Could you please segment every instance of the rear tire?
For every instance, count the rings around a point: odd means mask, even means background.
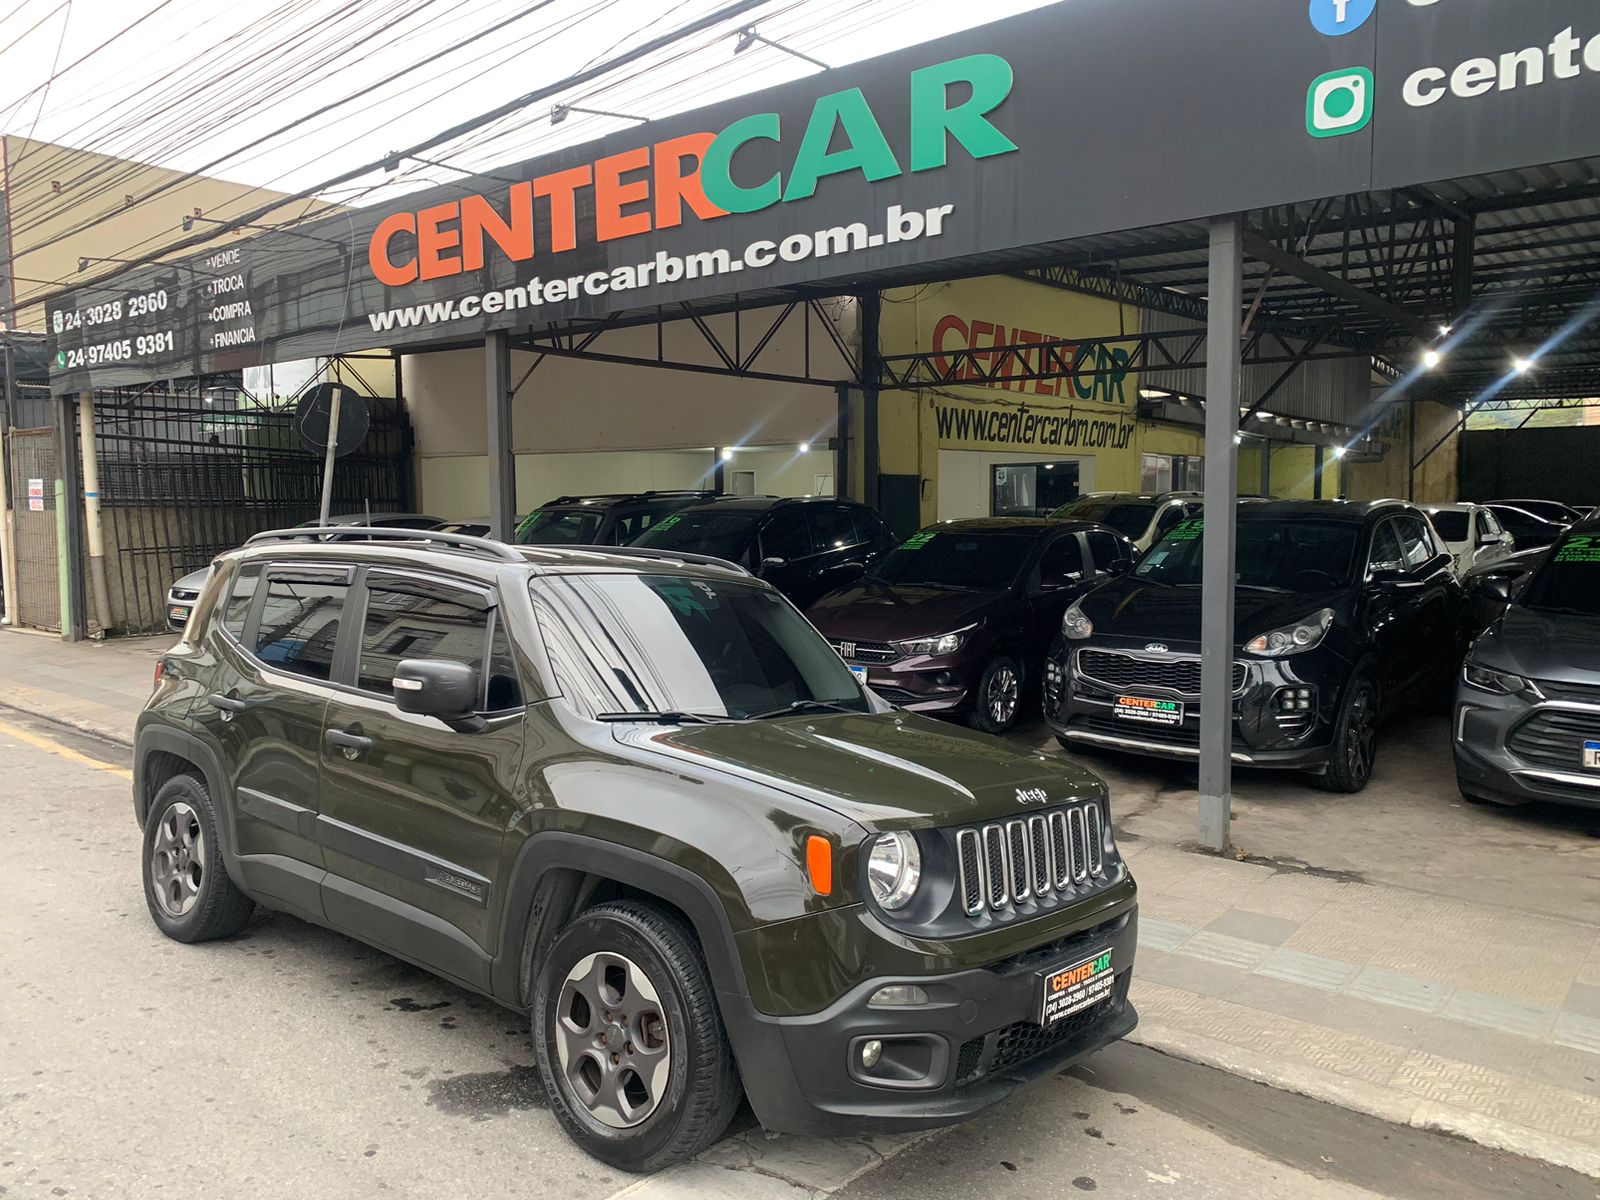
[[[617,1169],[638,1173],[654,1172],[695,1156],[722,1137],[743,1095],[701,949],[679,917],[649,903],[623,900],[584,911],[554,940],[539,969],[532,1009],[533,1037],[538,1065],[554,1113],[570,1137],[588,1154]]]
[[[986,733],[997,735],[1005,733],[1015,726],[1021,714],[1023,682],[1021,668],[1015,659],[1002,654],[996,656],[986,665],[976,688],[975,706],[970,719],[973,726]]]
[[[254,901],[237,888],[227,873],[220,850],[214,803],[203,780],[188,774],[173,777],[160,787],[146,817],[143,841],[143,879],[147,906],[156,925],[166,936],[180,942],[193,943],[231,936],[245,925],[254,911]]]
[[[1318,786],[1330,792],[1352,795],[1363,790],[1371,780],[1376,760],[1380,695],[1376,684],[1368,674],[1362,673],[1354,677],[1348,687],[1337,719],[1328,768],[1323,775],[1314,777]]]

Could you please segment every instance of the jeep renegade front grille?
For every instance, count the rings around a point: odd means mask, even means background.
[[[1036,897],[1042,900],[1055,893],[1068,891],[1105,874],[1104,828],[1100,806],[1094,802],[960,830],[955,834],[962,904],[969,917],[1018,906]]]

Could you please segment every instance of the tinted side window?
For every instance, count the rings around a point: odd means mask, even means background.
[[[1047,583],[1071,577],[1081,578],[1084,568],[1082,552],[1076,535],[1060,536],[1048,546],[1040,562],[1040,578]]]
[[[850,509],[843,506],[818,505],[808,510],[812,521],[813,536],[816,547],[819,552],[841,549],[859,544],[867,539],[859,535]]]
[[[1374,572],[1383,571],[1403,571],[1405,567],[1402,549],[1395,527],[1396,522],[1389,520],[1380,524],[1374,532],[1371,551],[1369,557],[1369,569]]]
[[[1413,516],[1401,516],[1393,522],[1400,536],[1406,569],[1419,567],[1434,558],[1439,553],[1432,533],[1425,521]]]
[[[1164,509],[1159,519],[1157,527],[1157,535],[1163,535],[1176,526],[1185,515],[1185,510],[1182,505],[1174,504]]]
[[[779,512],[761,530],[761,556],[791,559],[806,557],[812,553],[812,542],[804,512],[798,508]]]
[[[390,695],[395,669],[405,659],[440,659],[464,664],[476,670],[481,687],[489,634],[489,613],[480,597],[426,581],[402,582],[386,579],[369,584],[367,606],[363,625],[357,686],[367,691]]]
[[[1491,538],[1498,537],[1500,532],[1491,514],[1485,510],[1480,510],[1477,515],[1477,530],[1480,538]]]
[[[522,707],[524,701],[517,667],[508,636],[497,613],[493,623],[484,709],[488,712],[499,712]]]
[[[241,567],[234,580],[227,600],[221,610],[221,625],[234,639],[242,641],[245,627],[260,579],[261,567],[260,563],[251,563]]]
[[[1097,571],[1106,572],[1114,563],[1127,561],[1130,557],[1125,543],[1107,532],[1099,531],[1090,531],[1086,535]]]
[[[347,584],[286,577],[268,578],[254,650],[256,657],[273,667],[319,680],[330,679],[342,612],[349,589]]]

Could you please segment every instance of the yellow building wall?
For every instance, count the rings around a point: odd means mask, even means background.
[[[181,172],[10,135],[0,136],[0,189],[5,193],[15,276],[16,330],[40,332],[46,329],[42,297],[112,269],[117,263],[90,264],[88,272],[78,272],[79,258],[139,259],[182,237],[182,217],[197,212],[219,220],[239,216],[285,194],[217,178],[191,178]],[[301,201],[264,220],[264,225],[322,210],[335,211],[327,206]],[[140,199],[169,182],[177,186],[148,202]],[[93,228],[72,232],[93,219]],[[230,241],[240,235],[221,235]]]
[[[1381,463],[1350,463],[1347,468],[1350,499],[1366,500],[1413,497],[1419,502],[1450,503],[1459,499],[1459,411],[1430,401],[1418,401],[1416,408],[1416,433],[1414,446],[1410,439],[1409,416],[1405,405],[1396,405],[1376,430],[1379,440],[1388,448]],[[1433,451],[1415,473],[1414,481],[1410,478],[1409,463]]]

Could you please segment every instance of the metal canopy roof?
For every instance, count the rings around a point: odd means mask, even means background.
[[[1374,355],[1416,393],[1462,407],[1491,402],[1600,396],[1600,159],[1589,159],[1396,191],[1358,194],[1254,212],[1248,224],[1259,237],[1246,264],[1245,299],[1259,299],[1258,319],[1328,345]],[[1065,249],[1053,267],[1026,270],[1029,276],[1199,318],[1206,284],[1206,231],[1198,221],[1082,240]],[[1443,354],[1436,369],[1423,371],[1420,356],[1431,346]],[[1518,357],[1532,361],[1532,369],[1520,374],[1512,366]]]

